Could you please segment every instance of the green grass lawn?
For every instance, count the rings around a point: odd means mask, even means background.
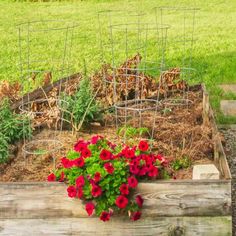
[[[201,0],[191,1],[193,0],[168,1],[144,0],[136,1],[132,0],[88,1],[73,1],[31,2],[19,1],[15,2],[1,0],[0,6],[0,80],[5,80],[13,81],[20,80],[19,65],[19,47],[17,25],[25,22],[39,20],[63,20],[76,22],[79,26],[75,32],[74,37],[74,47],[70,58],[72,59],[71,64],[70,73],[81,71],[83,67],[83,58],[85,58],[89,70],[93,70],[98,69],[101,62],[97,12],[104,10],[115,10],[126,11],[123,16],[118,14],[113,19],[115,24],[133,21],[132,12],[139,11],[146,13],[141,20],[155,23],[154,7],[167,6],[200,7],[200,11],[196,15],[195,36],[197,41],[194,45],[192,67],[197,68],[197,75],[194,82],[204,81],[211,95],[211,102],[213,107],[218,114],[217,120],[222,123],[227,123],[236,122],[236,119],[231,117],[224,117],[219,110],[219,106],[220,98],[236,99],[236,96],[232,94],[223,94],[217,85],[221,83],[236,83],[236,32],[235,28],[236,24],[236,0],[230,0],[226,1],[220,0],[213,0],[209,1]],[[38,39],[36,43],[32,41],[30,46],[40,42],[39,46],[32,49],[35,53],[33,57],[37,59],[46,53],[40,45],[50,45],[54,43],[57,50],[49,52],[56,58],[61,58],[62,45],[64,34],[60,35],[56,33],[49,32],[37,35]],[[168,15],[166,19],[172,27],[168,32],[168,37],[170,42],[176,41],[183,25],[183,17],[179,15]],[[182,63],[183,53],[182,49],[183,45],[170,48],[167,52],[169,65],[177,65]],[[117,50],[116,54],[120,61],[122,61],[122,54]],[[103,20],[105,28],[106,19],[104,16]]]

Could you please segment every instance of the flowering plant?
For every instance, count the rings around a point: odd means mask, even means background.
[[[141,140],[137,146],[131,147],[123,145],[116,145],[110,142],[101,136],[97,135],[92,137],[90,141],[79,140],[74,146],[74,150],[69,152],[66,157],[63,157],[60,164],[54,173],[51,173],[48,177],[48,181],[66,181],[69,185],[67,189],[69,198],[78,198],[86,201],[85,208],[89,216],[96,214],[103,221],[108,221],[115,212],[122,213],[127,212],[131,220],[138,220],[141,216],[141,210],[144,200],[141,195],[134,195],[134,191],[141,179],[153,178],[157,178],[165,165],[166,161],[164,157],[159,154],[155,155],[149,152],[149,145],[147,141]]]

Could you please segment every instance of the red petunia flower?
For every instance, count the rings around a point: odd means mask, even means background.
[[[146,154],[142,156],[143,160],[145,161],[146,165],[152,165],[155,160],[153,156],[151,155],[146,155]]]
[[[74,186],[70,186],[67,188],[68,196],[72,198],[76,197],[77,192],[75,187]]]
[[[163,157],[161,154],[159,154],[155,156],[155,160],[156,159],[160,161],[162,161]]]
[[[94,179],[93,179],[95,183],[99,182],[101,179],[101,174],[98,172],[96,172],[94,176]]]
[[[110,220],[110,213],[105,211],[103,211],[100,216],[100,220],[105,221],[103,222],[108,221]]]
[[[122,154],[127,158],[134,158],[135,156],[135,149],[134,148],[130,148],[126,147],[126,148],[122,150]]]
[[[139,143],[138,147],[140,151],[144,151],[144,152],[148,150],[149,146],[147,142],[143,140],[142,139]]]
[[[160,161],[163,166],[167,166],[168,164],[168,160],[167,162],[166,158],[164,158],[161,154],[157,154],[159,155],[155,156],[155,159],[159,161]]]
[[[121,208],[125,208],[127,206],[128,202],[128,200],[125,196],[121,195],[117,197],[116,202],[115,202],[118,207]]]
[[[102,190],[100,186],[94,185],[92,185],[92,191],[91,192],[93,197],[98,197],[102,194]]]
[[[83,149],[81,153],[82,157],[86,158],[91,156],[91,151],[87,148],[84,149],[84,151]]]
[[[90,178],[89,181],[92,186],[96,185],[96,183],[94,179]]]
[[[81,157],[79,158],[78,158],[74,160],[73,161],[74,166],[81,167],[83,167],[85,163],[83,158]]]
[[[139,211],[135,212],[131,215],[131,220],[136,221],[140,219],[141,217],[141,212]]]
[[[105,162],[104,167],[109,174],[112,174],[114,172],[114,168],[112,164],[113,163],[106,163]]]
[[[107,143],[110,148],[114,150],[117,145],[112,143],[113,142],[109,142],[109,140]]]
[[[82,188],[78,188],[77,197],[81,199],[83,196],[83,189]]]
[[[139,171],[139,169],[137,165],[130,165],[130,173],[135,174],[133,175],[138,175]]]
[[[65,178],[65,176],[64,172],[61,172],[61,173],[60,177],[59,182],[63,182]]]
[[[52,174],[48,175],[47,180],[50,182],[56,181],[56,177],[54,173],[50,173]]]
[[[138,184],[138,183],[137,179],[133,176],[131,177],[129,177],[128,180],[128,186],[132,188],[135,188]]]
[[[95,206],[92,202],[88,202],[85,206],[85,208],[88,214],[88,216],[91,216],[93,214],[95,207]]]
[[[109,151],[105,149],[103,149],[100,154],[100,158],[103,160],[108,160],[112,159],[112,153]]]
[[[85,180],[83,176],[80,176],[76,178],[76,186],[79,188],[84,186],[85,182]]]
[[[77,152],[81,152],[85,149],[87,148],[87,144],[82,140],[79,140],[74,146],[74,150]]]
[[[141,195],[137,195],[135,199],[137,204],[139,207],[140,209],[143,205],[144,200]]]
[[[91,144],[95,145],[95,143],[96,145],[98,141],[103,138],[103,136],[97,135],[96,135],[92,137],[91,140]]]
[[[73,161],[70,160],[65,157],[63,157],[62,159],[61,157],[61,162],[64,168],[71,168],[73,165]]]
[[[148,171],[148,176],[151,177],[156,177],[158,174],[158,168],[154,166],[151,166]]]
[[[140,159],[141,159],[139,155],[138,157],[134,158],[130,161],[130,165],[134,165],[138,166],[140,163]]]
[[[119,189],[120,189],[121,194],[126,195],[130,194],[129,193],[129,188],[127,184],[122,184]]]
[[[139,174],[139,176],[142,176],[146,175],[147,171],[148,173],[148,168],[145,166],[144,166],[140,169]]]

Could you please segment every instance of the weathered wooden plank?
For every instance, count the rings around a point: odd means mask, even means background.
[[[218,128],[215,121],[214,113],[210,105],[209,100],[209,96],[206,90],[206,88],[204,84],[202,85],[203,95],[203,123],[206,124],[209,122],[210,122],[213,128],[213,132],[214,150],[214,160],[215,164],[218,168],[221,173],[222,177],[226,179],[230,179],[232,178],[231,176],[230,169],[228,165],[227,159],[223,148],[221,140],[220,140]]]
[[[203,120],[203,124],[206,125],[209,123],[209,113],[210,107],[209,98],[209,94],[207,93],[205,85],[203,83],[202,87],[203,95],[203,110],[202,114]]]
[[[152,216],[220,216],[231,215],[231,185],[230,181],[218,180],[209,180],[205,181],[199,180],[182,181],[174,180],[172,181],[157,181],[154,183],[140,183],[137,192],[144,196],[145,201],[143,213]],[[39,218],[62,217],[87,217],[83,206],[78,199],[71,199],[67,197],[66,188],[65,184],[55,183],[0,183],[0,219],[27,218]]]
[[[152,218],[145,216],[140,220],[136,222],[129,221],[128,218],[114,218],[107,222],[101,222],[99,219],[93,218],[88,219],[84,218],[71,218],[49,219],[18,219],[4,220],[0,221],[0,236],[19,235],[49,236],[60,235],[77,235],[81,236],[86,235],[95,235],[108,236],[112,235],[119,236],[134,235],[147,236],[156,235],[160,236],[175,235],[182,236],[180,235],[193,236],[224,236],[231,235],[231,217],[160,217]]]
[[[196,181],[165,181],[162,183],[150,183],[140,184],[138,190],[146,200],[145,203],[144,212],[148,212],[149,215],[158,216],[206,216],[231,215],[231,186],[230,181],[201,181],[203,180]]]

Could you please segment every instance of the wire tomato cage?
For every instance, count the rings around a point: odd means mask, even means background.
[[[32,138],[24,137],[22,151],[26,161],[26,155],[38,156],[43,155],[51,155],[55,164],[55,156],[63,147],[60,137],[62,130],[66,127],[71,127],[71,120],[63,118],[65,113],[69,113],[66,109],[67,105],[65,99],[65,91],[69,85],[69,75],[71,71],[71,54],[74,32],[78,25],[73,22],[68,22],[61,20],[50,20],[46,21],[34,21],[23,23],[17,26],[18,30],[19,54],[19,65],[21,77],[22,91],[22,102],[18,110],[27,117],[29,121],[22,126],[28,125],[35,132]],[[47,128],[48,135],[38,135],[43,128]],[[56,88],[51,84],[56,83]]]
[[[198,9],[184,8],[159,7],[152,10],[152,20],[147,22],[144,13],[130,13],[130,17],[125,14],[110,11],[106,12],[106,29],[104,30],[102,24],[101,16],[105,16],[103,11],[99,16],[102,61],[110,65],[112,72],[112,77],[105,72],[103,77],[104,83],[112,85],[113,89],[113,101],[115,112],[115,124],[118,129],[122,127],[127,128],[131,125],[135,127],[141,127],[148,118],[151,125],[149,138],[153,139],[155,127],[157,111],[171,109],[174,107],[183,107],[187,109],[193,103],[188,97],[188,84],[196,74],[196,70],[192,66],[192,53],[194,42],[195,14]],[[117,19],[121,14],[125,19],[121,19],[122,22],[117,23]],[[103,32],[106,32],[105,36]]]

